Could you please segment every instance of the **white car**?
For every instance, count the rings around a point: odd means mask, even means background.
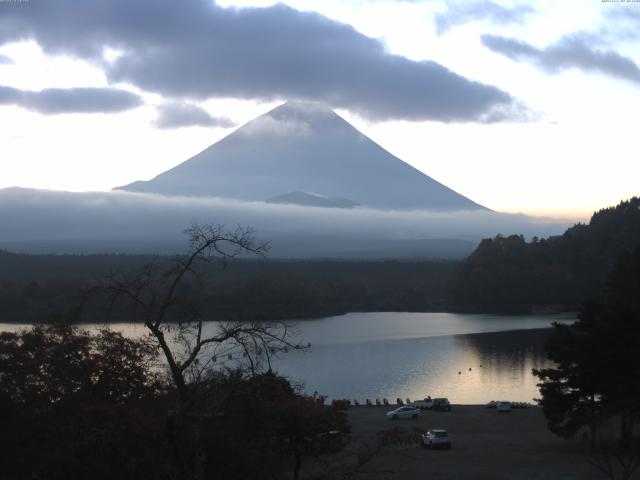
[[[504,412],[502,413],[510,412],[512,408],[512,402],[508,401],[501,401],[497,402],[496,408],[498,412]]]
[[[442,429],[433,429],[428,431],[421,436],[421,446],[425,448],[438,448],[451,449],[451,442],[447,431]]]
[[[393,420],[405,418],[409,418],[416,419],[420,414],[420,409],[410,406],[403,406],[391,411],[386,413],[387,418]]]

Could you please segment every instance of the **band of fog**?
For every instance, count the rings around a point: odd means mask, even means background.
[[[434,238],[452,238],[477,239],[494,236],[499,233],[547,236],[560,233],[567,227],[567,223],[517,214],[507,214],[485,211],[465,211],[446,213],[420,210],[408,211],[377,210],[364,208],[346,209],[309,207],[240,201],[218,198],[202,198],[174,197],[118,191],[77,193],[16,188],[0,189],[0,242],[21,242],[55,240],[123,240],[132,239],[137,241],[181,238],[184,229],[195,223],[224,224],[232,228],[238,225],[255,227],[257,239],[266,241],[285,235],[298,237],[331,235],[347,239],[370,238],[402,240]]]

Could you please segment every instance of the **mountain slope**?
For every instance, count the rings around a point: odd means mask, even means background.
[[[358,206],[359,204],[348,199],[340,198],[329,198],[304,192],[291,192],[271,198],[266,200],[267,203],[286,204],[315,207],[336,208],[353,208]]]
[[[255,119],[190,159],[148,181],[139,181],[119,188],[127,191],[158,193],[167,195],[212,196],[254,201],[262,201],[291,192],[308,192],[330,198],[347,198],[365,207],[388,209],[424,209],[446,211],[486,209],[443,185],[397,158],[372,141],[327,107],[312,103],[288,102]]]

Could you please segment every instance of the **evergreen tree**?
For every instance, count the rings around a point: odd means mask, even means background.
[[[540,377],[541,403],[550,430],[561,436],[571,436],[584,426],[590,426],[594,442],[597,422],[601,419],[616,417],[621,419],[620,440],[625,444],[633,438],[633,426],[640,415],[640,365],[636,359],[640,350],[640,275],[640,244],[633,253],[622,255],[609,278],[607,292],[604,301],[589,303],[583,306],[578,321],[571,325],[556,324],[546,346],[548,357],[558,365],[554,368],[534,370],[534,374]]]
[[[458,306],[466,309],[496,311],[518,311],[529,310],[541,305],[552,305],[574,310],[588,298],[592,298],[604,291],[607,278],[619,257],[634,248],[640,241],[640,197],[635,197],[616,206],[595,212],[588,225],[578,224],[570,228],[562,235],[528,242],[520,235],[497,236],[493,239],[485,239],[463,263],[454,277],[451,287],[451,300]]]

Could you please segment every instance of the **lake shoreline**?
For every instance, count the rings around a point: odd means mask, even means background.
[[[507,316],[436,313],[402,313],[375,312],[347,314],[343,316],[296,322],[290,329],[296,341],[312,347],[303,351],[291,350],[272,359],[273,369],[303,386],[306,393],[319,392],[329,398],[346,398],[364,401],[386,398],[393,402],[397,397],[424,398],[428,392],[432,397],[446,396],[456,403],[482,403],[501,398],[530,402],[539,395],[535,380],[531,374],[532,368],[545,368],[549,364],[543,349],[549,329],[553,321],[562,322],[570,318],[551,315]],[[142,324],[112,323],[106,324],[82,324],[77,327],[95,331],[108,327],[130,338],[144,336],[147,332]],[[212,368],[236,368],[243,360],[243,353],[223,350],[202,353],[214,357]],[[14,331],[29,327],[28,324],[0,324],[0,330]],[[219,326],[218,322],[205,322],[204,335],[215,334]]]
[[[578,310],[569,306],[565,308],[545,308],[538,305],[536,308],[526,309],[489,309],[469,309],[463,308],[407,310],[372,310],[364,309],[360,310],[340,311],[328,310],[324,312],[316,312],[312,315],[289,318],[279,318],[272,320],[265,320],[265,322],[282,322],[286,323],[295,322],[317,321],[332,317],[338,317],[353,314],[369,314],[376,313],[399,314],[454,314],[477,315],[492,315],[498,317],[514,317],[534,315],[554,315],[573,316],[577,315]],[[36,326],[41,325],[70,324],[74,326],[93,325],[103,324],[100,322],[83,321],[77,322],[51,321],[33,321],[2,319],[0,324],[14,325],[19,324]],[[105,325],[114,324],[142,323],[125,321],[118,319],[108,322],[104,322]],[[227,319],[214,318],[205,321],[217,322],[234,321]],[[174,325],[180,322],[167,320],[165,323]]]

